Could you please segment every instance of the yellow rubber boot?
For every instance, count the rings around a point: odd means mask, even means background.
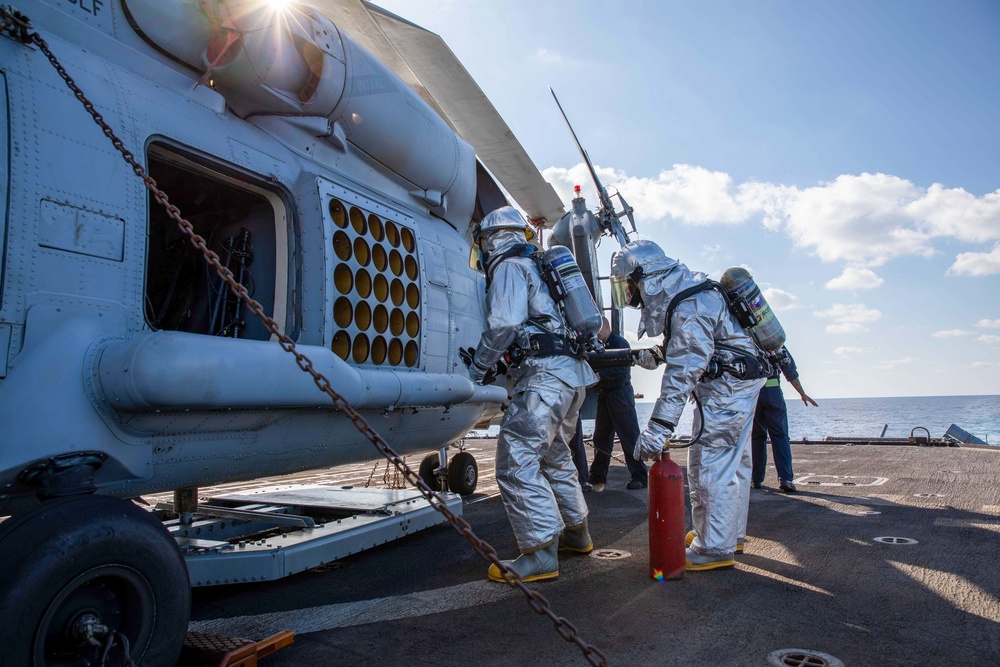
[[[686,548],[686,571],[704,571],[716,569],[731,568],[735,566],[734,553],[710,556],[701,555],[689,548]]]
[[[554,541],[551,545],[526,554],[521,554],[517,559],[501,561],[504,565],[518,573],[524,583],[558,578],[559,573],[558,566],[558,544]],[[500,582],[505,582],[502,572],[495,564],[491,564],[488,573],[488,578],[493,581]]]
[[[743,554],[745,545],[745,538],[738,538],[736,547],[735,552],[737,554]],[[694,531],[689,531],[686,535],[685,542],[687,547],[690,547],[693,541],[696,534]]]
[[[558,546],[558,551],[570,551],[583,554],[590,553],[593,549],[593,545],[591,537],[588,530],[588,525],[586,519],[584,522],[578,526],[565,528],[559,537]]]

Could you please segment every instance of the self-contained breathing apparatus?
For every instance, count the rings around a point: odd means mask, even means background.
[[[486,260],[486,289],[489,290],[495,270],[504,261],[512,257],[527,257],[534,260],[551,297],[558,306],[564,317],[570,335],[562,336],[545,331],[545,326],[529,318],[528,322],[544,331],[529,335],[526,340],[515,341],[504,354],[501,360],[504,368],[496,370],[496,374],[504,374],[509,369],[517,368],[528,357],[541,357],[564,355],[586,360],[589,351],[603,351],[603,347],[596,336],[602,326],[602,317],[570,250],[562,246],[555,246],[544,252],[534,245],[526,243],[516,245]]]
[[[763,320],[755,312],[762,309],[760,303],[764,304],[771,319],[780,330],[780,325],[754,284],[753,288],[760,299],[755,308],[745,297],[734,291],[729,291],[722,283],[710,280],[686,289],[674,296],[667,308],[664,350],[671,334],[671,320],[673,312],[679,303],[696,294],[713,288],[722,295],[729,311],[754,342],[758,353],[750,356],[743,350],[720,343],[716,343],[716,348],[701,379],[706,380],[716,379],[727,373],[741,380],[760,379],[769,377],[782,362],[785,354],[783,350],[784,332],[780,331],[780,337],[773,335],[765,340],[775,349],[769,349],[762,346],[760,340],[750,332]],[[741,269],[749,281],[753,282],[748,273]]]
[[[702,377],[703,381],[713,379],[728,373],[741,380],[769,377],[784,361],[787,354],[783,348],[786,334],[751,276],[745,269],[734,267],[724,272],[721,283],[709,280],[684,290],[673,297],[667,308],[665,338],[663,344],[648,350],[659,364],[664,362],[666,344],[671,334],[673,312],[679,303],[705,290],[716,289],[723,297],[729,311],[754,342],[759,353],[751,356],[742,350],[719,343]],[[635,349],[588,356],[591,366],[596,369],[634,364],[636,359],[645,350]],[[633,285],[627,288],[624,279],[619,286],[623,295],[622,300],[640,301],[638,288]]]
[[[671,322],[673,311],[680,302],[698,293],[711,289],[717,290],[722,296],[729,311],[754,342],[758,354],[752,355],[741,349],[721,343],[716,343],[714,352],[700,381],[716,379],[727,373],[740,380],[763,379],[771,376],[787,358],[787,351],[783,348],[785,333],[749,273],[742,269],[734,268],[726,271],[722,283],[710,280],[681,291],[669,303],[666,316],[666,328],[663,346],[664,352],[671,333]],[[704,426],[701,402],[695,393],[694,397],[700,416],[700,429],[691,441],[677,448],[690,447],[700,441]],[[766,337],[752,332],[766,318],[769,326]]]

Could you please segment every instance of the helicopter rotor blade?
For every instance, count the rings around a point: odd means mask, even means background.
[[[559,100],[551,86],[548,87],[565,121],[590,173],[598,192],[600,203],[602,207],[608,210],[613,214],[614,209],[606,190],[600,180],[586,150],[584,149],[575,132]]]
[[[619,199],[624,210],[618,214],[618,219],[626,215],[628,219],[632,230],[632,233],[637,234],[633,212],[635,210],[627,203],[620,191],[615,193]]]
[[[619,219],[622,215],[628,215],[634,231],[635,227],[632,217],[632,209],[622,200],[625,211],[617,213],[613,202],[606,189],[600,181],[589,155],[580,142],[554,90],[549,86],[550,91],[568,127],[590,173],[598,194],[600,209],[597,215],[599,226],[610,235],[616,238],[622,247],[628,243],[628,236]]]

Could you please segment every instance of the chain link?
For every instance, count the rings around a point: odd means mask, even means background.
[[[391,466],[388,460],[383,459],[376,461],[363,488],[369,488],[380,465],[384,462],[385,468],[382,477],[382,482],[385,488],[396,490],[408,488],[404,479],[401,478],[399,471]]]
[[[466,539],[483,559],[497,566],[507,582],[521,591],[532,609],[550,619],[557,631],[565,640],[576,644],[590,664],[601,667],[607,666],[606,656],[596,647],[586,642],[568,620],[555,614],[546,598],[525,585],[517,573],[503,564],[492,546],[474,534],[469,523],[449,510],[444,500],[440,499],[371,426],[333,389],[329,380],[314,368],[312,361],[297,349],[295,343],[280,330],[278,323],[265,313],[262,305],[251,297],[247,290],[221,262],[218,255],[207,247],[205,239],[196,233],[193,227],[147,173],[63,67],[46,42],[37,32],[28,33],[32,28],[30,19],[8,7],[0,7],[2,32],[12,32],[14,37],[27,44],[33,44],[39,48],[89,114],[169,216],[235,295],[261,320],[267,330],[275,336],[283,349],[293,355],[298,366],[310,375],[318,388],[330,397],[335,408],[347,415],[354,425],[395,468],[402,477],[420,491],[432,507],[441,513],[456,531]]]
[[[383,484],[390,489],[403,489],[407,488],[405,481],[400,477],[399,470],[389,465],[388,460],[385,463],[385,470],[383,476]]]
[[[382,460],[376,460],[376,461],[372,469],[366,482],[365,483],[364,488],[369,488],[376,472]]]
[[[594,443],[593,436],[589,439],[584,439],[584,444],[592,449],[596,452],[600,451]],[[625,460],[614,453],[608,454],[609,458],[623,465],[627,465]],[[621,443],[621,439],[616,436],[612,442],[612,447],[616,441],[619,445],[621,450],[624,451],[624,447]]]

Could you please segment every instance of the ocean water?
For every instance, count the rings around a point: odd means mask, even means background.
[[[917,397],[815,399],[819,407],[805,406],[794,391],[785,391],[790,436],[792,440],[820,440],[826,436],[843,437],[878,437],[886,426],[885,437],[908,437],[915,427],[925,427],[933,439],[942,437],[950,425],[954,424],[991,445],[1000,445],[1000,395]],[[680,436],[691,436],[695,404],[689,403],[682,414],[676,433]],[[654,406],[654,402],[637,402],[636,409],[640,429],[645,427]],[[473,431],[476,435],[496,437],[500,428],[494,424],[486,431]],[[584,435],[591,436],[594,426],[593,420],[583,419]]]
[[[789,434],[792,440],[821,439],[826,436],[879,436],[887,424],[886,437],[907,437],[914,427],[925,427],[933,438],[941,438],[951,424],[955,424],[989,444],[1000,445],[1000,395],[968,396],[816,399],[818,407],[805,406],[793,390],[787,390],[785,396],[788,410]],[[690,435],[695,405],[688,403],[676,431],[678,435]],[[655,403],[641,401],[636,408],[640,427],[644,427]],[[589,434],[593,429],[593,420],[584,420],[584,431]]]

